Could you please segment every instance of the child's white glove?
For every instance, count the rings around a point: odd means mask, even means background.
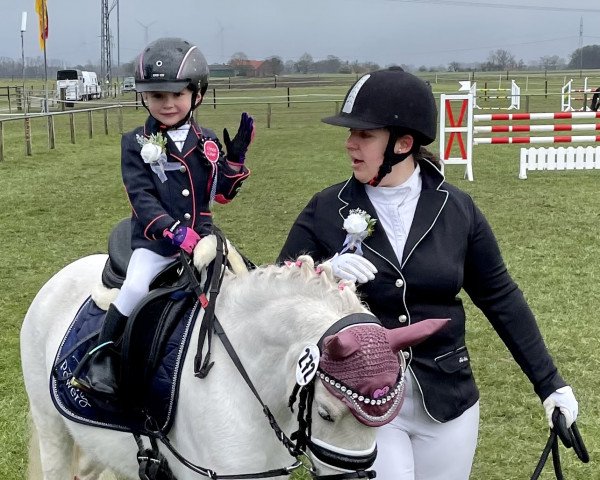
[[[550,428],[553,428],[552,416],[553,412],[556,407],[560,408],[561,413],[565,416],[566,424],[568,429],[577,418],[578,412],[578,403],[570,386],[565,386],[558,389],[547,397],[543,402],[543,403]]]
[[[340,279],[352,281],[360,283],[364,283],[375,278],[376,268],[370,261],[359,255],[352,253],[345,253],[341,254],[337,254],[327,262],[331,264],[333,274]]]

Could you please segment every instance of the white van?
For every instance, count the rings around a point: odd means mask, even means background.
[[[134,91],[135,89],[135,78],[131,76],[127,77],[125,77],[122,84],[122,92]]]
[[[65,100],[70,101],[76,101],[96,99],[101,98],[102,94],[101,86],[98,83],[97,76],[95,72],[82,71],[74,69],[60,70],[57,73],[57,97],[60,98],[60,91],[65,88]]]

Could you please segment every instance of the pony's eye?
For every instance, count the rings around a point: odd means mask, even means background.
[[[320,417],[324,420],[328,422],[333,422],[334,420],[328,411],[323,407],[319,406],[317,410],[318,413]]]

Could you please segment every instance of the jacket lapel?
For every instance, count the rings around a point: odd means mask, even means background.
[[[373,218],[377,220],[377,214],[375,209],[368,197],[365,190],[364,185],[352,177],[346,183],[338,196],[343,205],[339,210],[342,221],[349,215],[350,211],[358,208],[364,211]],[[373,233],[362,242],[363,250],[367,249],[393,266],[396,270],[400,270],[400,263],[396,255],[380,222],[376,222]]]
[[[406,264],[415,249],[421,241],[433,227],[446,203],[448,195],[448,191],[440,189],[444,178],[429,162],[421,161],[422,190],[417,205],[414,217],[403,252],[402,268]]]
[[[182,149],[182,154],[184,158],[188,156],[192,150],[193,150],[198,146],[200,137],[203,136],[200,127],[192,120],[190,123],[190,128]]]
[[[414,250],[433,227],[446,203],[448,196],[448,192],[440,188],[445,178],[429,161],[420,161],[422,181],[422,190],[417,205],[413,222],[403,252],[402,265],[396,255],[381,224],[377,221],[372,235],[363,240],[363,248],[370,250],[376,255],[387,262],[399,271],[410,258]],[[365,211],[373,218],[377,218],[377,213],[367,195],[363,184],[352,177],[344,185],[338,196],[343,206],[338,210],[343,221],[352,209],[359,208]]]

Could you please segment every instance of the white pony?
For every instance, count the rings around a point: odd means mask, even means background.
[[[298,427],[296,417],[286,404],[296,382],[294,373],[299,356],[307,344],[316,343],[327,328],[346,315],[354,313],[368,313],[351,286],[338,285],[328,268],[316,273],[311,257],[302,257],[292,266],[268,266],[238,273],[226,272],[217,303],[216,314],[260,395],[287,437]],[[132,434],[75,423],[60,415],[51,400],[48,384],[58,346],[80,306],[99,284],[107,255],[92,255],[76,261],[55,274],[38,293],[28,311],[21,330],[21,353],[23,373],[33,421],[39,440],[39,454],[44,480],[94,480],[105,469],[113,470],[120,478],[138,479],[137,446]],[[242,378],[217,337],[213,338],[212,359],[215,365],[205,379],[195,378],[193,370],[195,347],[200,322],[196,322],[191,338],[191,345],[184,359],[177,413],[168,438],[184,457],[221,475],[261,472],[294,464],[294,460],[273,433],[260,405]],[[348,407],[320,383],[316,381],[312,413],[312,435],[320,445],[339,455],[362,456],[373,454],[375,447],[375,429],[358,422]],[[203,478],[188,469],[165,448],[161,448],[176,478]],[[319,474],[340,473],[339,469],[330,468],[317,462]],[[84,455],[73,472],[73,454],[78,448]]]

